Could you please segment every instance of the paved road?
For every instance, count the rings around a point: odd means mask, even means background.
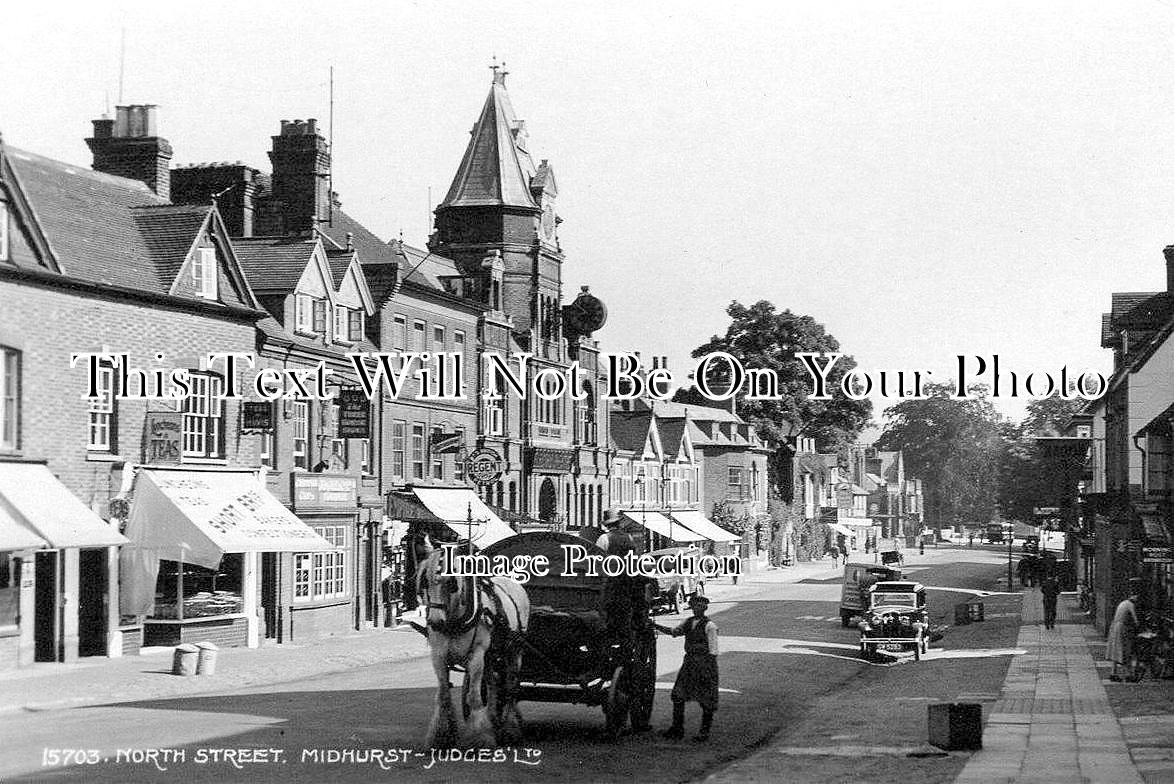
[[[710,743],[670,742],[651,732],[608,743],[601,737],[602,713],[597,707],[525,703],[526,747],[505,750],[505,761],[452,761],[417,751],[432,704],[431,672],[423,659],[362,668],[293,683],[215,695],[16,715],[5,719],[0,779],[20,781],[135,782],[144,781],[366,781],[391,778],[397,781],[545,781],[556,777],[584,781],[685,781],[702,779],[763,746],[794,748],[784,781],[835,781],[837,763],[845,775],[867,769],[867,780],[918,780],[910,765],[923,772],[925,781],[949,781],[962,763],[958,758],[908,760],[885,752],[925,743],[925,699],[997,692],[1007,666],[1006,651],[1015,639],[1015,597],[986,596],[987,622],[951,630],[941,649],[916,665],[906,657],[887,664],[867,663],[856,655],[857,632],[841,628],[838,616],[839,580],[829,567],[828,578],[789,585],[749,585],[736,602],[716,602],[712,609],[722,631],[721,680],[725,689]],[[930,612],[952,623],[954,603],[969,596],[950,587],[992,591],[1001,566],[989,555],[958,553],[979,562],[943,563],[940,556],[908,564],[910,576],[930,586]],[[660,639],[660,689],[653,721],[658,728],[669,724],[668,690],[681,655],[680,640]],[[96,764],[45,765],[45,748],[92,749]],[[697,707],[690,705],[688,730],[696,727]],[[226,751],[244,750],[225,762]]]

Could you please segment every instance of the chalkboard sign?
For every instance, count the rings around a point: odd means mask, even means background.
[[[338,397],[338,438],[370,438],[370,402],[364,393],[360,390],[340,390]]]

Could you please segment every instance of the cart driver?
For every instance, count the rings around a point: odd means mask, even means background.
[[[633,593],[636,583],[630,575],[622,575],[605,577],[602,602],[609,634],[623,645],[626,652],[632,648],[632,625]],[[596,544],[608,554],[622,556],[629,552],[634,552],[636,548],[631,536],[621,529],[621,517],[617,507],[607,509],[603,522],[607,532],[597,538]]]
[[[678,739],[684,737],[684,714],[686,701],[696,700],[702,708],[702,719],[698,734],[694,737],[694,741],[703,742],[708,740],[714,713],[717,709],[719,681],[717,662],[718,648],[718,630],[715,623],[705,615],[710,601],[704,596],[694,595],[688,600],[693,615],[674,628],[667,627],[656,624],[654,628],[664,633],[685,637],[685,656],[671,693],[673,709],[673,722],[671,727],[662,734],[669,738]]]

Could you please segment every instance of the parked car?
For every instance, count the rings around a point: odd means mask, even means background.
[[[929,650],[929,625],[925,588],[921,583],[904,581],[883,581],[872,585],[868,591],[868,610],[863,613],[859,626],[861,632],[859,653],[866,658],[874,658],[878,651],[894,652],[912,650],[916,661]]]
[[[840,606],[840,614],[843,627],[849,627],[852,617],[861,615],[867,607],[867,592],[872,585],[880,581],[900,580],[902,576],[901,569],[870,563],[848,563],[845,567]]]

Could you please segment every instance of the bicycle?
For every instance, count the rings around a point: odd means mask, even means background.
[[[1135,671],[1135,680],[1140,680],[1146,675],[1153,679],[1158,680],[1174,676],[1174,618],[1164,616],[1151,620],[1144,629],[1136,635],[1135,659],[1137,664]]]

